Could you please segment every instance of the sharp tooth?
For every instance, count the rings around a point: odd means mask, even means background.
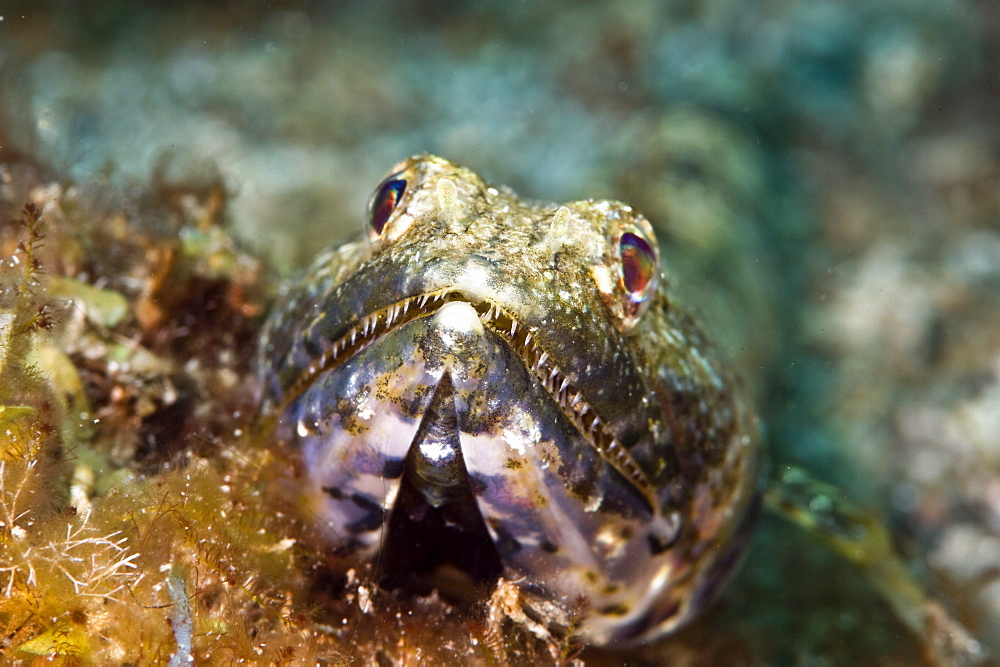
[[[422,295],[419,302],[419,306],[421,309],[424,308],[429,298],[429,294],[426,294]]]
[[[548,356],[546,352],[542,352],[537,362],[537,366],[540,367],[548,360]]]
[[[357,332],[356,328],[351,330],[351,343],[352,347],[355,344]]]
[[[578,391],[573,397],[569,404],[570,408],[574,408],[581,398],[581,395]]]
[[[531,336],[530,332],[526,334],[525,341],[525,346],[530,345],[531,341]]]
[[[411,301],[411,299],[407,299],[403,302],[402,309],[402,315],[406,315],[409,306]]]
[[[517,327],[517,323],[515,320],[511,320],[511,328],[510,333],[512,337],[516,334]]]
[[[581,408],[579,412],[579,416],[582,417],[589,409],[589,405],[585,403],[584,403],[582,408]]]
[[[565,391],[569,384],[569,383],[568,379],[564,379],[559,390],[560,393],[564,391]]]
[[[558,368],[552,367],[554,368],[550,371],[549,378],[550,380],[554,378],[559,372]]]
[[[492,305],[488,308],[488,309],[485,315],[485,318],[488,322],[493,320],[494,316],[494,309]]]

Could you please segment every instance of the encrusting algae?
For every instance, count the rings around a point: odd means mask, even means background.
[[[194,402],[201,387],[175,391],[170,399],[165,387],[209,376],[183,372],[166,351],[175,341],[144,339],[137,316],[108,317],[101,303],[127,302],[121,291],[93,286],[102,271],[77,233],[93,232],[67,212],[73,202],[45,191],[38,204],[29,203],[4,231],[4,246],[17,245],[4,264],[2,396],[3,447],[0,462],[0,623],[5,659],[29,660],[31,655],[62,656],[95,663],[163,661],[176,654],[175,594],[169,583],[178,579],[193,601],[191,621],[199,657],[254,655],[278,659],[299,637],[260,643],[270,625],[284,630],[282,613],[261,581],[290,582],[292,551],[269,524],[275,513],[262,511],[258,464],[222,453],[214,461],[172,448],[178,458],[159,475],[141,473],[135,461],[147,463],[160,433],[148,425],[179,401]],[[147,244],[146,257],[177,253],[149,237],[133,236],[132,250]],[[185,288],[213,288],[212,282],[194,274],[183,281]],[[148,297],[150,287],[145,285],[129,294],[131,309]],[[197,274],[196,262],[182,258],[176,265]],[[90,398],[97,407],[93,412],[77,412]],[[45,358],[56,371],[39,371]],[[127,458],[125,441],[138,441]]]

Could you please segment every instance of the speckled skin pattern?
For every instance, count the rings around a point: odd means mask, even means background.
[[[301,491],[304,505],[324,522],[331,545],[363,559],[376,559],[404,477],[409,476],[432,507],[446,506],[465,479],[502,564],[503,576],[518,583],[526,596],[587,610],[578,632],[593,644],[630,644],[670,633],[706,606],[743,552],[757,506],[759,448],[755,419],[739,386],[696,324],[671,300],[667,278],[657,266],[642,295],[627,293],[622,272],[622,235],[637,234],[657,253],[651,226],[642,216],[620,202],[587,200],[558,205],[522,201],[508,189],[491,187],[473,172],[436,157],[419,155],[396,166],[389,177],[407,184],[382,230],[323,254],[300,283],[285,293],[267,323],[261,347],[265,411],[278,418],[280,432],[297,441],[306,473]]]

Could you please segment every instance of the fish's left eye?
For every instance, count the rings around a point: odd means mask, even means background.
[[[655,241],[651,242],[639,229],[634,229],[621,234],[618,244],[618,252],[620,280],[626,299],[625,307],[628,324],[633,324],[645,310],[656,289],[659,277],[659,268]]]
[[[405,192],[407,183],[405,179],[401,178],[402,174],[394,174],[383,181],[375,191],[369,203],[368,212],[369,223],[376,236],[381,235],[389,219],[398,206]]]
[[[655,253],[649,243],[639,235],[627,231],[620,239],[621,272],[623,285],[630,298],[635,303],[645,301],[647,288],[655,275],[656,269],[656,260]]]

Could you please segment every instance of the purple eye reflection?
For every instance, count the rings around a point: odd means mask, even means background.
[[[369,205],[369,222],[376,234],[381,235],[387,221],[401,200],[406,188],[406,181],[394,176],[385,180],[376,191]]]
[[[643,302],[648,296],[647,289],[657,270],[656,261],[656,253],[649,243],[642,237],[630,232],[626,232],[622,235],[619,243],[622,283],[632,302],[637,304]]]

